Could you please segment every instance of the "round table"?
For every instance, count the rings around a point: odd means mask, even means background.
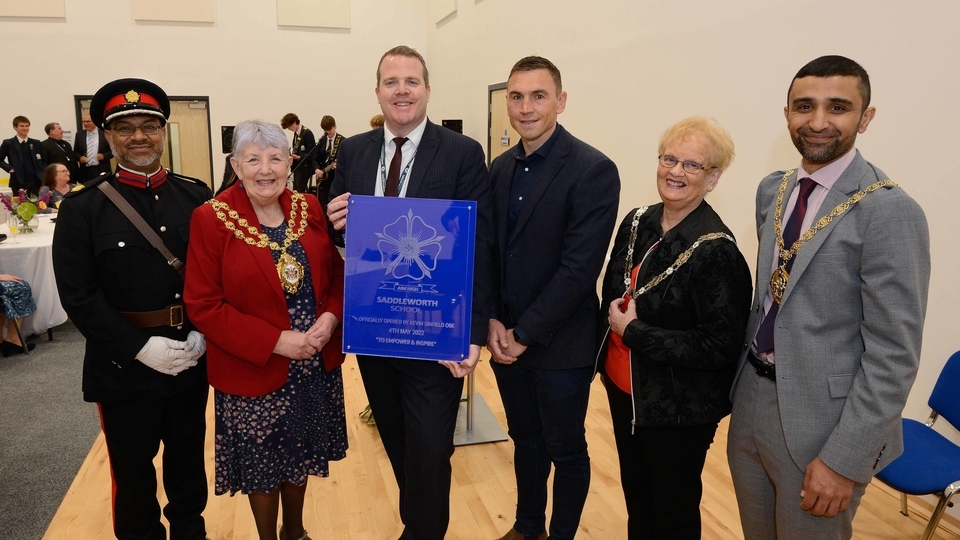
[[[36,312],[24,319],[22,326],[24,335],[43,334],[49,329],[66,322],[68,318],[61,304],[53,269],[52,256],[52,245],[56,214],[39,216],[40,225],[36,232],[16,235],[16,240],[10,233],[5,221],[0,226],[0,232],[8,235],[7,239],[0,244],[0,273],[14,275],[25,279],[29,282],[37,308]]]

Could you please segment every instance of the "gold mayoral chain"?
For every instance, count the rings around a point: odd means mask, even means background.
[[[637,237],[639,218],[650,206],[645,206],[637,209],[632,221],[624,273],[624,281],[627,293],[635,300],[641,295],[647,292],[672,274],[689,260],[696,249],[704,242],[721,238],[725,238],[735,244],[734,238],[724,233],[710,233],[702,235],[688,248],[678,256],[672,265],[649,281],[642,287],[635,290],[630,287],[633,262],[634,245]]]
[[[770,277],[770,288],[773,299],[776,303],[780,304],[790,277],[786,267],[788,261],[796,255],[802,245],[809,240],[819,231],[824,228],[835,218],[843,214],[869,193],[886,186],[898,187],[896,183],[888,179],[879,181],[855,193],[847,200],[836,206],[830,213],[823,216],[799,238],[792,245],[789,250],[785,248],[782,232],[782,221],[781,217],[783,210],[782,206],[784,194],[789,180],[789,176],[797,169],[793,169],[784,173],[776,201],[776,207],[774,219],[774,231],[779,254],[780,264]]]
[[[288,247],[303,235],[308,223],[307,203],[303,195],[293,191],[290,213],[282,246],[271,240],[266,234],[261,232],[225,203],[214,199],[207,201],[215,210],[216,215],[235,236],[249,245],[262,248],[267,247],[280,253],[276,267],[282,286],[287,293],[292,294],[297,293],[304,275],[303,266],[292,256],[287,251]],[[295,227],[298,211],[300,215],[299,227]]]

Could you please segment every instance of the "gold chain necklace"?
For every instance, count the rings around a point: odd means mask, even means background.
[[[635,290],[631,287],[631,276],[633,264],[634,245],[637,237],[639,218],[650,206],[645,206],[637,209],[633,218],[628,246],[628,250],[624,273],[624,280],[626,291],[634,300],[654,287],[671,275],[688,261],[696,249],[704,242],[721,238],[725,238],[735,244],[735,240],[725,233],[710,233],[700,236],[690,247],[680,254],[671,266],[653,278],[642,287]]]
[[[782,234],[782,204],[785,191],[790,175],[797,169],[793,169],[784,173],[776,201],[776,209],[774,219],[774,231],[780,260],[780,264],[770,277],[770,288],[773,299],[776,303],[780,304],[789,279],[789,274],[786,268],[787,263],[799,250],[802,245],[809,240],[819,231],[828,225],[835,218],[843,214],[862,199],[867,194],[886,186],[898,187],[896,183],[888,179],[879,181],[855,193],[847,200],[836,206],[830,213],[823,216],[786,250]]]
[[[304,234],[308,220],[307,204],[303,195],[293,191],[290,213],[282,246],[276,242],[272,241],[267,235],[259,230],[225,203],[214,199],[207,201],[214,209],[216,215],[235,236],[249,245],[262,248],[267,247],[280,253],[279,261],[276,266],[281,283],[285,291],[290,294],[295,294],[299,288],[304,275],[304,270],[301,264],[287,252],[288,248]],[[296,227],[296,219],[298,212],[300,216],[299,227]]]

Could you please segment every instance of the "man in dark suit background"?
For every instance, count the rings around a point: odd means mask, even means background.
[[[359,355],[358,364],[373,414],[400,489],[400,516],[405,526],[401,540],[443,540],[449,521],[449,498],[454,429],[463,387],[462,377],[475,370],[487,330],[492,232],[489,184],[482,148],[478,142],[431,123],[425,115],[430,95],[429,76],[422,56],[410,47],[398,46],[385,53],[378,64],[376,94],[386,120],[384,127],[343,140],[339,150],[337,174],[331,189],[328,216],[336,229],[342,230],[347,224],[347,198],[352,194],[464,200],[477,201],[477,223],[470,356],[460,363],[415,360]]]
[[[319,142],[316,173],[318,181],[318,198],[325,205],[329,199],[329,191],[336,173],[336,157],[339,150],[339,146],[344,137],[338,133],[335,118],[326,114],[321,120],[321,127],[324,133]]]
[[[294,173],[294,190],[300,192],[306,192],[308,183],[316,168],[315,154],[316,140],[311,130],[301,125],[299,117],[293,113],[287,113],[281,120],[281,128],[293,131],[292,152]]]
[[[599,304],[596,287],[617,217],[620,183],[616,165],[600,152],[577,139],[556,122],[566,103],[559,70],[547,59],[533,56],[520,59],[512,68],[507,85],[507,110],[511,124],[521,135],[521,143],[492,162],[490,170],[497,232],[494,254],[495,296],[489,326],[488,345],[493,357],[493,366],[515,450],[514,462],[518,491],[516,522],[501,540],[546,540],[547,481],[552,463],[555,469],[552,518],[549,529],[550,539],[574,539],[589,487],[590,467],[584,424],[597,351],[595,317]]]
[[[25,116],[16,116],[12,123],[17,135],[0,143],[0,167],[10,174],[9,186],[15,195],[21,188],[35,195],[41,187],[43,173],[46,166],[40,141],[29,137],[30,122]]]
[[[113,156],[112,152],[103,133],[94,123],[88,113],[82,117],[83,132],[78,134],[74,144],[74,152],[80,167],[79,181],[85,184],[105,173],[112,173],[110,161]]]
[[[44,128],[48,138],[41,143],[47,165],[58,163],[62,164],[67,167],[70,174],[71,181],[76,182],[79,178],[79,170],[78,163],[74,154],[73,150],[67,142],[63,140],[63,130],[59,123],[53,122],[47,124]]]

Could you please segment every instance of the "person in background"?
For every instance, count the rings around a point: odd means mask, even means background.
[[[730,412],[729,392],[740,350],[740,341],[746,325],[752,289],[750,270],[729,229],[704,198],[714,190],[735,156],[731,136],[713,119],[690,117],[670,127],[660,138],[656,185],[662,203],[629,211],[618,229],[603,280],[600,329],[604,330],[600,354],[602,380],[607,392],[620,466],[620,477],[628,514],[628,539],[701,539],[700,503],[702,492],[701,472],[720,420]]]
[[[76,180],[85,185],[92,180],[103,174],[111,173],[110,159],[114,156],[103,132],[93,121],[89,113],[82,116],[82,124],[84,131],[78,134],[74,143],[74,153],[80,166],[80,175]]]
[[[317,167],[315,154],[316,140],[311,130],[301,125],[299,117],[293,113],[287,113],[281,120],[281,127],[294,133],[292,144],[292,148],[294,183],[294,190],[302,193],[306,191],[310,179]]]
[[[208,379],[216,391],[215,482],[217,494],[247,493],[260,540],[276,540],[278,508],[282,506],[281,540],[308,540],[302,518],[308,476],[329,476],[329,462],[345,458],[347,446],[343,383],[340,321],[343,317],[344,262],[330,240],[321,204],[314,196],[285,189],[291,161],[285,135],[279,126],[260,121],[244,121],[235,126],[232,164],[239,182],[193,212],[185,300],[190,318],[208,338]]]
[[[3,340],[0,344],[0,353],[5,357],[24,353],[24,346],[27,352],[34,349],[35,344],[31,343],[24,345],[17,329],[17,325],[22,323],[23,318],[28,316],[35,312],[37,308],[28,282],[19,277],[8,274],[0,274],[0,327],[0,333],[6,331],[6,336],[0,335]]]
[[[370,123],[371,129],[375,129],[380,128],[384,126],[385,119],[383,114],[377,114],[370,118]]]
[[[74,154],[73,150],[67,142],[63,140],[63,130],[59,123],[52,122],[47,124],[44,128],[48,138],[41,142],[45,155],[45,160],[48,165],[56,163],[61,163],[66,165],[72,178],[79,178],[79,165]]]
[[[49,199],[46,203],[47,208],[41,212],[45,213],[57,213],[59,205],[65,195],[71,191],[73,186],[70,181],[70,172],[64,164],[60,163],[56,163],[48,166],[44,172],[43,183],[39,193],[41,197],[49,192],[51,194]]]
[[[15,136],[4,140],[0,144],[0,167],[10,174],[9,187],[15,195],[21,188],[30,194],[37,194],[41,185],[43,172],[47,165],[40,141],[29,137],[31,123],[25,116],[16,116],[13,120],[13,126],[16,132]]]
[[[317,144],[321,149],[318,156],[316,173],[318,182],[317,195],[319,200],[324,204],[329,203],[329,191],[336,173],[336,158],[340,144],[344,137],[338,133],[335,119],[328,115],[322,118],[321,125],[324,135]]]

